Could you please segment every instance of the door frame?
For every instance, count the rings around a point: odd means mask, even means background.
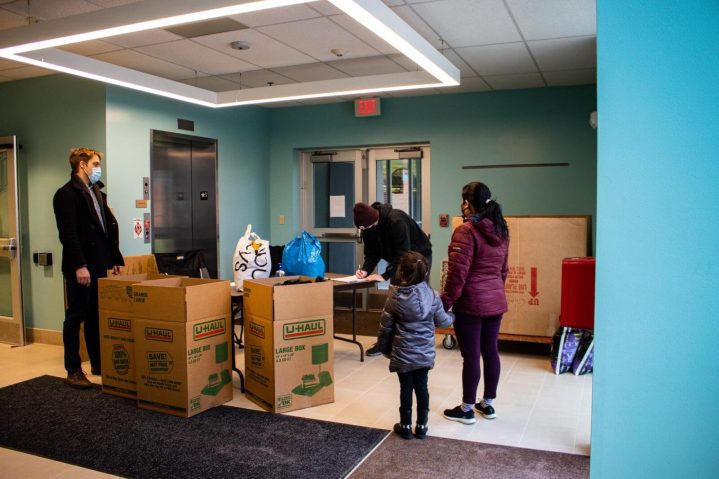
[[[2,175],[6,177],[6,186],[8,194],[9,237],[0,242],[0,247],[10,256],[10,275],[12,316],[0,316],[0,342],[24,347],[26,340],[22,290],[22,255],[20,229],[19,200],[18,189],[18,148],[16,136],[0,136],[0,151],[11,151],[12,155],[7,155],[7,165]]]
[[[215,199],[215,230],[216,268],[219,277],[220,267],[220,256],[219,219],[220,215],[219,210],[219,201],[218,170],[219,160],[218,141],[217,139],[153,129],[150,129],[150,191],[152,191],[153,151],[154,142],[156,137],[174,138],[189,141],[200,141],[214,144],[215,152],[215,183],[214,187]],[[150,211],[151,223],[154,229],[154,202],[151,194],[150,199]],[[150,237],[150,244],[151,252],[154,248],[154,236]]]

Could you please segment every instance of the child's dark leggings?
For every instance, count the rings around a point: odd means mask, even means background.
[[[417,398],[417,411],[424,411],[429,410],[428,373],[430,369],[424,368],[404,373],[398,373],[400,385],[400,409],[405,410],[412,410],[413,401],[412,396],[413,390]]]

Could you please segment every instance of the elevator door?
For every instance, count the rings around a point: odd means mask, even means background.
[[[216,140],[158,131],[152,131],[151,175],[152,247],[153,253],[172,253],[193,250],[201,250],[206,261],[211,277],[218,278],[217,234],[216,168],[217,164],[216,150],[217,144]]]

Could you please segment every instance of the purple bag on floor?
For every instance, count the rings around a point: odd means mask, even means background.
[[[561,374],[571,370],[575,356],[579,347],[583,334],[584,330],[575,328],[570,328],[561,326],[553,336],[551,355],[551,363],[552,369],[555,374]]]
[[[583,336],[572,365],[572,370],[575,375],[581,375],[593,372],[593,331],[586,330]]]

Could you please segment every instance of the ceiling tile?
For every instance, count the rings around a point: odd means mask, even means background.
[[[404,0],[382,0],[386,5],[391,7],[394,6],[402,5],[405,3]]]
[[[337,60],[337,57],[329,51],[336,48],[343,50],[345,59],[378,55],[378,51],[361,41],[327,18],[318,18],[279,25],[259,27],[258,30],[321,61]]]
[[[433,2],[416,4],[411,7],[416,12],[454,48],[461,47],[521,41],[521,38],[502,0],[447,0],[440,2]]]
[[[20,68],[4,70],[2,71],[2,75],[11,79],[16,80],[29,78],[50,75],[58,73],[54,71],[33,66],[26,66]]]
[[[327,16],[343,14],[344,12],[329,2],[324,0],[316,2],[312,2],[309,6],[321,14]]]
[[[59,47],[61,49],[73,53],[85,56],[90,56],[117,50],[122,48],[118,46],[101,40],[92,40],[90,41],[67,45]]]
[[[385,56],[377,56],[373,57],[343,60],[328,62],[329,65],[353,77],[394,73],[402,73],[407,71],[404,68]]]
[[[194,70],[169,62],[132,50],[119,50],[94,56],[95,59],[158,76],[175,80],[195,77]]]
[[[239,74],[223,75],[223,78],[231,80],[242,85],[243,87],[252,88],[268,86],[270,82],[276,85],[295,83],[295,81],[284,76],[269,70],[254,70]]]
[[[330,17],[330,19],[352,34],[378,51],[384,54],[391,54],[398,53],[398,50],[389,44],[348,15],[338,15]]]
[[[232,16],[230,18],[240,22],[252,28],[262,26],[289,22],[319,17],[321,14],[306,5],[292,5],[279,8],[275,8]]]
[[[348,75],[323,63],[315,63],[311,64],[301,65],[272,69],[278,73],[284,75],[298,82],[304,82],[324,80],[343,78],[347,78]]]
[[[539,67],[543,71],[552,71],[569,69],[596,68],[596,37],[590,36],[588,37],[578,37],[548,40],[531,41],[527,43]]]
[[[539,73],[524,73],[526,74],[502,75],[483,76],[484,79],[494,90],[515,89],[538,88],[546,86]]]
[[[523,42],[474,47],[458,48],[454,50],[476,71],[481,75],[510,74],[536,72],[537,69]]]
[[[0,9],[0,30],[12,28],[27,25],[27,18],[23,15]]]
[[[387,57],[404,68],[407,71],[417,71],[420,69],[416,63],[407,57],[403,54],[399,54],[389,55]]]
[[[474,77],[478,74],[472,69],[470,65],[465,62],[455,51],[450,49],[443,52],[444,56],[453,64],[460,69],[460,78],[469,77]]]
[[[241,85],[232,81],[220,77],[210,76],[203,77],[193,78],[179,80],[183,83],[208,90],[218,92],[237,90],[241,88]]]
[[[128,4],[135,3],[143,0],[86,0],[89,2],[105,8],[115,7]]]
[[[186,67],[190,69],[211,75],[218,75],[258,69],[257,66],[242,61],[227,54],[220,53],[212,49],[199,44],[191,40],[180,40],[178,41],[137,48],[136,50]]]
[[[180,36],[162,29],[154,29],[145,31],[110,37],[103,40],[126,48],[133,48],[179,40],[183,39]]]
[[[409,6],[393,7],[393,11],[409,25],[413,29],[418,33],[434,47],[440,50],[443,46],[441,39],[441,35],[432,29],[429,24],[419,16]]]
[[[575,36],[596,35],[596,0],[556,0],[548,1],[526,0],[507,0],[507,4],[523,35],[525,40],[532,40]]]
[[[438,88],[437,90],[441,93],[457,93],[477,91],[488,91],[492,89],[489,86],[482,78],[476,77],[470,77],[468,78],[462,78],[459,86]]]
[[[547,72],[543,72],[543,75],[549,87],[550,86],[568,86],[575,85],[596,84],[596,69],[581,69],[579,70],[570,70]]]
[[[248,29],[195,38],[194,41],[218,51],[263,68],[269,68],[316,62],[316,60],[256,30]],[[251,46],[246,50],[234,50],[229,44],[234,41],[245,41]]]
[[[102,8],[85,0],[65,0],[61,1],[55,0],[32,0],[29,4],[29,16],[35,17],[39,19],[46,20],[74,15],[94,11]],[[28,15],[28,0],[19,0],[7,4],[3,4],[3,8],[23,16]]]

